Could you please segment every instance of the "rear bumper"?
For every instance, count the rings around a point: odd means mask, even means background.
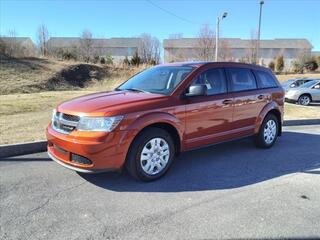
[[[49,125],[46,132],[48,143],[47,149],[48,151],[48,156],[61,165],[75,171],[86,173],[91,173],[111,171],[115,171],[121,169],[124,163],[131,139],[128,136],[127,131],[122,131],[107,133],[83,133],[66,135],[55,131]],[[86,163],[80,161],[76,161],[75,155],[79,158],[87,159]]]

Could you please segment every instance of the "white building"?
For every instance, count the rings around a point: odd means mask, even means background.
[[[285,66],[290,66],[293,61],[300,56],[305,55],[311,55],[311,50],[313,47],[307,39],[275,39],[271,40],[261,40],[260,43],[259,60],[260,64],[266,65],[276,57],[283,55],[285,62]],[[201,43],[198,38],[181,38],[179,39],[166,39],[163,41],[164,53],[164,62],[185,61],[202,60],[200,53],[202,48]],[[256,50],[256,41],[252,40],[245,40],[238,38],[220,38],[219,43],[219,60],[224,61],[249,61]],[[212,43],[211,60],[214,60],[215,42],[213,38]]]
[[[120,62],[127,57],[130,59],[134,54],[138,50],[140,42],[140,38],[112,38],[106,39],[91,39],[92,55],[97,56],[106,56],[111,55],[115,63],[116,62]],[[60,50],[68,50],[72,51],[73,49],[77,49],[81,48],[81,37],[51,37],[48,42],[48,46],[49,50],[53,52]]]

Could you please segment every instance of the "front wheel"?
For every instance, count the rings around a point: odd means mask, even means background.
[[[131,146],[126,160],[126,167],[129,173],[135,178],[144,181],[150,181],[155,180],[159,178],[164,175],[170,166],[174,158],[175,154],[175,150],[174,143],[170,134],[166,131],[160,128],[148,128],[141,133],[134,141]]]
[[[301,106],[302,105],[306,106],[310,104],[311,100],[310,96],[306,95],[303,95],[299,97],[298,102]]]
[[[278,136],[280,123],[279,123],[277,118],[276,116],[272,114],[268,114],[265,118],[261,126],[258,134],[256,137],[255,142],[258,147],[264,148],[268,148],[272,147],[276,140]]]

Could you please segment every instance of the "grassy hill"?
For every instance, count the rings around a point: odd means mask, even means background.
[[[147,66],[142,66],[138,68],[129,68],[113,67],[102,65],[89,64],[77,62],[66,62],[48,59],[31,58],[21,59],[14,59],[0,58],[0,94],[31,93],[46,91],[68,90],[95,89],[103,90],[101,88],[108,90],[119,84],[138,71],[139,71]]]

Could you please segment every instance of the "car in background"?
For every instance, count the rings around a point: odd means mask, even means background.
[[[308,105],[312,102],[320,102],[320,80],[314,80],[306,83],[297,88],[290,89],[290,90],[286,92],[285,96],[285,100],[288,102],[292,102],[307,106]]]
[[[316,79],[308,78],[292,78],[294,79],[289,79],[283,83],[282,84],[283,89],[284,87],[285,92],[289,91],[291,88],[295,88],[299,87],[308,82],[315,80]]]

